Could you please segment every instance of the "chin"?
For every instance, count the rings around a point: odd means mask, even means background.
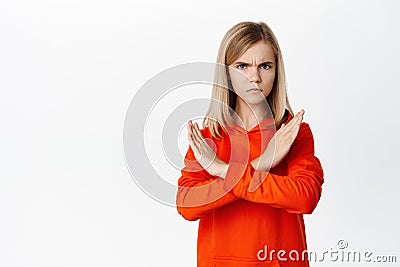
[[[257,105],[263,103],[267,103],[267,101],[265,97],[261,96],[255,96],[253,97],[240,97],[244,100],[243,101],[250,105]]]

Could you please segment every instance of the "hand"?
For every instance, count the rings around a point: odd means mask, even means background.
[[[194,153],[195,158],[208,173],[214,176],[218,176],[224,179],[224,175],[229,165],[217,157],[215,152],[210,146],[207,142],[202,135],[198,125],[195,123],[193,124],[191,120],[189,120],[188,127],[188,133],[189,143]]]
[[[274,167],[279,164],[289,151],[298,133],[305,111],[302,109],[295,115],[287,125],[282,124],[281,128],[276,132],[270,141],[266,149],[262,155],[251,162],[252,166],[257,170],[268,170]],[[276,150],[274,149],[276,145]]]

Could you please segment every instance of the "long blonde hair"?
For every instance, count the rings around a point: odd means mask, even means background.
[[[285,110],[287,109],[293,115],[292,109],[289,103],[286,86],[286,80],[282,55],[278,42],[274,34],[268,25],[263,22],[240,22],[231,28],[224,36],[219,48],[217,58],[211,97],[212,99],[205,117],[202,122],[203,128],[209,127],[211,133],[214,138],[220,139],[222,136],[219,130],[225,131],[220,122],[229,125],[233,125],[233,118],[230,112],[235,109],[237,95],[229,89],[227,74],[227,68],[222,68],[219,66],[229,66],[249,49],[251,46],[260,41],[264,41],[273,49],[276,63],[276,71],[275,78],[272,90],[266,99],[271,109],[272,114],[274,117],[276,127],[280,126],[284,121]]]

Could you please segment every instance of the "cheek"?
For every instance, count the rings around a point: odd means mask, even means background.
[[[234,86],[235,91],[239,91],[242,89],[240,88],[245,88],[247,83],[248,83],[248,80],[245,75],[241,74],[242,73],[238,73],[234,72],[236,73],[230,73],[230,77],[233,88]]]
[[[265,73],[262,78],[265,83],[265,84],[269,84],[274,82],[275,77],[275,73]]]
[[[231,80],[235,81],[239,81],[244,79],[245,77],[245,75],[244,75],[238,71],[235,71],[231,70],[230,73]]]
[[[244,78],[242,77],[244,76],[235,76],[233,77],[232,78],[232,84],[237,85],[242,85],[249,82],[248,81],[248,80]]]
[[[275,74],[268,74],[263,77],[262,76],[263,82],[264,91],[263,93],[265,97],[269,95],[272,90],[273,84],[274,84]]]

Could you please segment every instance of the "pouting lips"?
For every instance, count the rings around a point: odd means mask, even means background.
[[[257,88],[250,88],[252,89],[248,89],[247,92],[254,92],[263,91],[261,89]]]

